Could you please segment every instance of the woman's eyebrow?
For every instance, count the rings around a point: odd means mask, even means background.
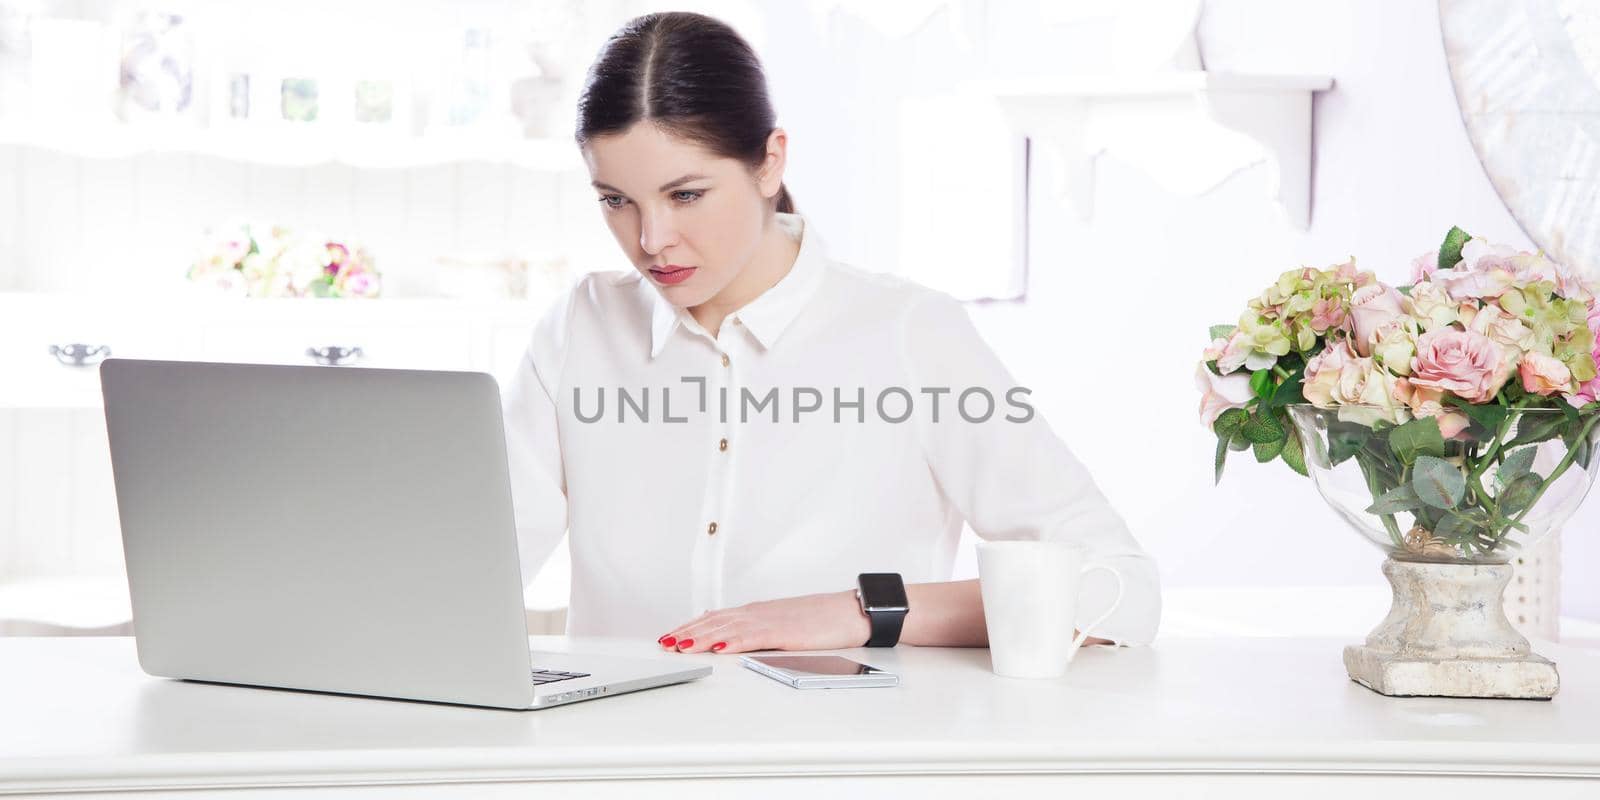
[[[660,192],[665,192],[673,188],[686,183],[707,178],[707,176],[695,174],[689,174],[681,177],[662,185],[658,190]],[[599,189],[607,190],[619,193],[624,193],[620,189],[599,181],[592,181],[592,186]]]
[[[662,185],[658,190],[660,192],[665,192],[683,184],[697,180],[705,179],[707,176],[695,174],[686,175],[668,183]]]

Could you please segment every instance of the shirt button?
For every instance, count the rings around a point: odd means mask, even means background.
[[[722,354],[721,358],[721,362],[722,366],[727,367],[730,365],[730,357],[726,354]]]
[[[714,535],[717,531],[717,523],[713,521],[709,524],[708,529],[708,535]]]
[[[728,449],[729,443],[726,438],[722,438],[719,442],[718,449],[719,447],[719,451],[725,451]]]

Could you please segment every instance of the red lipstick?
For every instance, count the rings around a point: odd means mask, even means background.
[[[652,277],[662,284],[671,285],[680,283],[688,279],[696,271],[697,267],[668,264],[663,266],[652,266],[648,269]]]

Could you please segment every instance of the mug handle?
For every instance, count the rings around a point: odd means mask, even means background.
[[[1080,573],[1080,578],[1092,572],[1102,570],[1108,572],[1114,576],[1117,582],[1117,594],[1113,602],[1106,612],[1083,628],[1073,642],[1070,652],[1069,661],[1077,652],[1089,636],[1091,631],[1116,611],[1123,597],[1124,591],[1124,582],[1120,572],[1106,564],[1093,563],[1086,566]]]

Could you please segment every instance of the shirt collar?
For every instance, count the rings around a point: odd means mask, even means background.
[[[741,323],[765,349],[770,349],[803,308],[822,273],[825,250],[822,241],[809,222],[799,214],[778,212],[775,221],[791,238],[799,240],[800,246],[794,263],[787,274],[776,284],[747,304],[729,315],[724,324]],[[668,303],[657,290],[653,299],[651,357],[657,357],[680,324],[697,333],[706,333],[687,311]]]

